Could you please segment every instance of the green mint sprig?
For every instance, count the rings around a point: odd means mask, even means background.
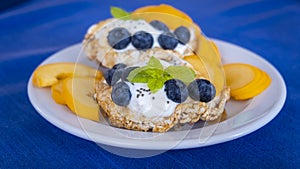
[[[160,88],[161,89],[166,81],[172,79],[178,79],[182,81],[187,84],[193,81],[195,77],[195,72],[191,69],[187,67],[183,66],[170,66],[165,69],[165,71],[163,67],[159,60],[152,56],[148,62],[146,66],[137,68],[130,72],[129,76],[127,78],[128,81],[135,83],[147,83],[147,85],[151,91],[153,93],[157,92]]]
[[[127,20],[131,19],[131,13],[128,12],[118,7],[116,7],[112,6],[110,9],[111,15],[115,18],[117,18],[123,20]]]

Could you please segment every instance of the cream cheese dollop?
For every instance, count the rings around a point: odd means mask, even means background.
[[[146,83],[134,83],[126,82],[130,88],[130,89],[132,96],[129,105],[127,106],[131,111],[135,113],[139,113],[145,116],[146,117],[167,117],[171,116],[175,109],[178,104],[167,98],[166,94],[164,90],[164,87],[158,91],[154,93],[151,92]]]
[[[161,33],[163,33],[163,31],[158,30],[152,27],[149,23],[144,20],[140,19],[141,20],[120,20],[116,19],[109,24],[105,26],[105,30],[106,29],[110,27],[123,27],[127,29],[131,34],[132,35],[137,32],[140,31],[145,31],[151,34],[154,40],[152,48],[159,47],[157,48],[161,48],[158,42],[158,38]],[[181,54],[184,54],[188,47],[185,45],[178,43],[175,49],[174,50]],[[117,52],[124,52],[130,50],[135,50],[134,46],[130,43],[125,49],[119,49],[121,50],[113,49]],[[88,30],[88,32],[92,32],[95,27],[95,25],[92,25]],[[97,36],[100,36],[100,33],[96,33],[96,37],[99,38],[99,43],[101,43],[100,41],[103,41],[103,39]],[[193,36],[193,35],[194,34],[190,35]],[[192,36],[191,39],[193,38]]]

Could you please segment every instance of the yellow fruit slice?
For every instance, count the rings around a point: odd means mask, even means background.
[[[187,26],[187,24],[189,24],[193,23],[192,19],[186,14],[183,12],[169,5],[163,4],[155,6],[156,5],[151,6],[147,6],[143,7],[137,9],[131,13],[133,17],[142,18],[149,22],[153,20],[159,20],[163,22],[169,26],[170,28],[174,30],[175,29],[179,26]]]
[[[224,68],[226,76],[226,82],[229,87],[230,85],[231,90],[233,91],[241,88],[245,86],[250,84],[256,80],[254,79],[258,79],[258,77],[255,71],[255,68],[254,70],[249,66],[244,66],[237,64],[232,64],[228,65],[224,65]]]
[[[63,79],[69,77],[77,76],[78,77],[89,77],[102,78],[102,76],[101,72],[97,71],[97,70],[85,65],[77,63],[66,62],[63,62],[59,63],[55,63],[44,65],[41,66],[36,69],[33,74],[33,84],[38,87],[45,87],[50,86],[57,83],[59,79]]]
[[[222,64],[221,63],[221,57],[218,48],[214,42],[207,39],[202,35],[200,35],[199,38],[199,47],[198,47],[195,55],[192,55],[184,57],[184,60],[190,63],[196,71],[200,72],[201,76],[209,80],[215,85],[216,91],[216,95],[218,95],[223,89],[225,85],[225,76]]]
[[[232,64],[228,64],[224,65],[224,69],[226,76],[226,80],[227,86],[229,86],[231,90],[231,97],[237,100],[243,100],[252,98],[258,95],[264,91],[271,83],[271,79],[269,75],[267,73],[260,69],[254,66],[248,64],[238,63],[234,63]]]
[[[131,13],[131,17],[134,19],[143,19],[147,21],[148,22],[150,22],[154,20],[158,20],[164,23],[172,30],[174,30],[180,26],[185,26],[189,28],[193,28],[195,32],[196,37],[200,35],[201,31],[200,27],[196,24],[193,21],[187,14],[169,5],[163,4],[160,5],[146,6],[137,9]]]
[[[262,77],[259,82],[255,85],[252,86],[252,89],[249,85],[248,88],[240,88],[242,89],[238,91],[234,91],[232,94],[232,98],[236,99],[237,100],[243,100],[251,98],[258,95],[267,88],[271,83],[271,78],[264,72],[262,72]],[[257,90],[257,86],[260,86],[260,90]]]
[[[197,56],[204,66],[209,77],[208,78],[215,86],[217,95],[222,91],[225,86],[225,76],[223,68],[220,57],[220,54],[216,45],[211,41],[202,35],[198,36],[199,41],[199,45],[196,51]]]
[[[213,41],[209,40],[209,41],[211,44],[216,53],[216,54],[221,61],[221,55],[219,50],[217,46]]]
[[[185,56],[183,59],[193,66],[193,69],[198,72],[195,74],[199,74],[199,76],[201,76],[207,79],[209,78],[208,72],[207,71],[203,63],[199,58],[197,55],[188,55],[190,56]]]
[[[232,74],[229,76],[241,76],[245,79],[240,79],[240,81],[233,78],[232,80],[231,78],[231,82],[228,80],[227,84],[230,85],[232,93],[240,93],[244,91],[250,90],[252,89],[254,85],[256,85],[260,84],[265,81],[264,72],[259,70],[260,69],[254,69],[250,67],[246,66],[243,67],[245,68],[240,69],[240,72],[236,74],[235,73],[237,72],[233,72],[229,70],[227,74]],[[230,79],[230,77],[227,77],[227,79]],[[227,71],[227,68],[226,69]]]
[[[65,104],[65,100],[63,96],[62,95],[63,80],[59,80],[61,81],[57,81],[59,82],[51,86],[51,91],[52,97],[56,103],[61,104]]]
[[[63,81],[62,94],[68,107],[70,108],[72,112],[81,117],[95,121],[99,121],[99,107],[93,97],[94,93],[94,86],[96,82],[97,79],[93,78],[85,77],[75,77],[71,78],[68,78]]]

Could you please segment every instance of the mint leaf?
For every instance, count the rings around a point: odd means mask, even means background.
[[[163,70],[163,67],[159,60],[152,56],[149,60],[147,66],[150,67],[151,67]]]
[[[110,9],[111,15],[115,18],[121,19],[123,20],[127,20],[131,18],[130,13],[120,8],[112,6]]]
[[[127,78],[128,81],[132,82],[147,83],[149,79],[157,79],[162,77],[164,71],[160,69],[144,66],[146,67],[142,67],[132,70],[134,71],[131,71]]]
[[[193,81],[195,77],[195,72],[191,69],[187,67],[183,66],[170,66],[166,68],[165,71],[166,72],[173,77],[173,78],[178,79],[182,81],[187,84]]]
[[[164,70],[162,69],[155,68],[151,67],[147,67],[147,69],[145,69],[143,73],[145,73],[152,77],[153,78],[161,78],[163,76]]]
[[[152,78],[148,81],[147,85],[153,94],[154,93],[156,92],[163,87],[164,83],[165,82],[163,78],[155,79],[156,78]]]
[[[168,79],[169,80],[173,78],[170,74],[165,71],[164,70],[163,77],[165,83]]]
[[[130,82],[142,83],[146,83],[150,90],[154,93],[161,89],[166,81],[174,78],[182,81],[187,84],[193,81],[195,77],[195,73],[191,68],[183,66],[170,66],[165,69],[165,71],[163,67],[159,60],[154,57],[151,57],[148,62],[147,66],[137,68],[130,72],[127,78]]]
[[[147,83],[148,82],[148,78],[149,79],[152,77],[146,74],[140,73],[136,75],[130,80],[128,81],[135,83]]]
[[[149,78],[151,78],[151,76],[145,73],[144,72],[145,69],[146,71],[147,67],[140,67],[138,68],[137,68],[130,72],[127,78],[128,81],[133,82],[147,83]]]

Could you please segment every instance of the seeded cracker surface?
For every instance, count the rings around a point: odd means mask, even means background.
[[[149,57],[154,56],[158,58],[163,60],[167,57],[169,59],[173,59],[175,64],[185,56],[192,54],[197,45],[197,38],[195,38],[196,31],[191,27],[189,29],[191,33],[191,41],[187,44],[187,48],[182,55],[176,54],[178,52],[171,50],[164,50],[160,48],[154,48],[158,50],[151,50],[154,52],[150,55],[143,50],[139,51],[134,49],[118,52],[111,48],[109,44],[106,39],[108,34],[111,29],[118,27],[123,27],[127,29],[132,35],[138,31],[142,30],[146,30],[154,35],[158,35],[162,32],[155,29],[149,24],[143,20],[128,20],[108,19],[97,24],[91,27],[88,31],[83,42],[85,51],[87,55],[91,60],[95,60],[102,63],[104,65],[110,67],[117,63],[123,63],[129,65],[133,65],[133,63],[137,63],[141,62],[148,61]],[[169,57],[175,53],[177,57]]]
[[[98,103],[103,110],[102,111],[108,118],[111,125],[122,128],[141,131],[165,132],[167,131],[177,124],[194,123],[200,120],[209,121],[217,119],[223,113],[226,101],[229,99],[229,89],[227,88],[224,89],[219,96],[216,96],[213,100],[208,103],[206,103],[195,101],[189,98],[185,102],[178,104],[172,115],[168,117],[156,117],[150,118],[138,113],[131,112],[129,108],[117,105],[113,102],[111,98],[111,94],[112,88],[103,81],[100,81],[96,86],[96,99]]]

